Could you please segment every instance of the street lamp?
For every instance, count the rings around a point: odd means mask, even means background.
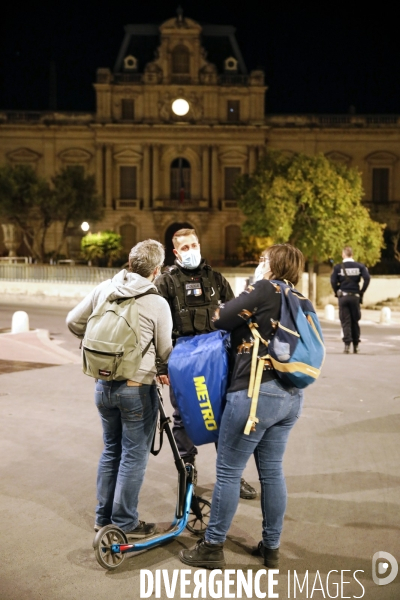
[[[85,221],[85,222],[82,223],[81,226],[82,231],[86,233],[88,230],[89,232],[90,227],[89,223]]]
[[[172,104],[172,110],[176,116],[182,116],[186,115],[189,111],[189,104],[186,100],[182,98],[177,98]]]

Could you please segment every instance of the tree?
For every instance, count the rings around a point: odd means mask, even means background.
[[[122,236],[111,231],[104,231],[102,232],[88,234],[81,239],[81,247],[82,253],[85,259],[101,264],[101,263],[105,261],[108,267],[112,267],[113,261],[121,258],[123,251]]]
[[[258,164],[254,174],[239,177],[236,187],[239,206],[247,218],[243,228],[246,234],[273,238],[274,243],[290,242],[302,250],[308,264],[309,278],[309,297],[313,298],[312,276],[317,262],[323,262],[329,259],[340,260],[343,246],[351,245],[358,259],[369,265],[373,265],[378,262],[383,245],[383,230],[386,226],[373,221],[370,217],[368,209],[361,204],[363,193],[361,178],[358,171],[330,161],[322,154],[312,155],[296,154],[289,156],[272,150]]]
[[[47,181],[37,176],[33,168],[27,165],[5,165],[0,168],[0,216],[7,221],[19,227],[26,246],[33,258],[41,260],[44,255],[44,247],[46,234],[50,225],[47,215],[51,213],[54,206],[54,199]]]
[[[98,221],[103,217],[104,211],[101,198],[96,193],[95,179],[93,175],[86,176],[81,167],[67,167],[57,174],[52,178],[54,199],[55,198],[56,209],[52,214],[53,220],[61,223],[61,238],[57,249],[56,254],[60,252],[67,236],[69,228],[74,225],[80,225],[82,221],[88,221],[94,223]]]
[[[81,167],[69,167],[63,170],[52,179],[52,186],[44,179],[38,176],[34,170],[29,165],[6,165],[0,168],[0,216],[19,227],[21,231],[25,244],[34,259],[43,261],[46,253],[46,236],[51,226],[56,222],[60,222],[62,230],[58,248],[55,253],[59,254],[71,225],[78,225],[84,220],[95,222],[102,217],[104,211],[101,200],[96,193],[94,177],[85,175]]]

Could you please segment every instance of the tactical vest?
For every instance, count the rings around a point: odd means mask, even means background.
[[[212,320],[215,311],[218,307],[220,303],[221,288],[213,271],[207,264],[202,269],[193,274],[187,275],[181,271],[178,267],[174,267],[167,273],[168,279],[169,296],[173,298],[172,309],[172,313],[174,328],[174,337],[206,333],[215,330]]]

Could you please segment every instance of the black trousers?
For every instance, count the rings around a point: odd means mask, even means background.
[[[347,295],[339,297],[339,316],[343,331],[343,341],[346,345],[352,342],[356,347],[360,341],[360,332],[359,321],[361,317],[360,303],[360,299],[358,296],[350,295]]]
[[[170,393],[170,400],[174,409],[173,416],[173,425],[172,430],[181,458],[185,461],[189,459],[193,459],[198,453],[197,449],[185,429],[177,404],[176,399],[171,386],[169,387]]]

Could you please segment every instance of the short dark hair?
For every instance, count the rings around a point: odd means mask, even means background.
[[[343,254],[344,252],[345,256],[349,258],[353,256],[353,251],[351,247],[349,246],[345,246],[343,249]]]
[[[131,250],[129,254],[129,271],[136,273],[144,277],[149,277],[157,267],[162,267],[165,257],[165,253],[164,246],[158,241],[151,239],[147,239],[135,245]]]
[[[183,228],[174,233],[172,240],[173,245],[176,249],[176,246],[177,238],[185,236],[194,235],[197,239],[198,241],[198,236],[195,230],[196,229],[184,228]]]
[[[300,250],[290,244],[277,244],[268,248],[266,254],[269,260],[271,272],[272,272],[271,279],[286,280],[295,285],[297,284],[304,269],[305,260],[304,256]]]

